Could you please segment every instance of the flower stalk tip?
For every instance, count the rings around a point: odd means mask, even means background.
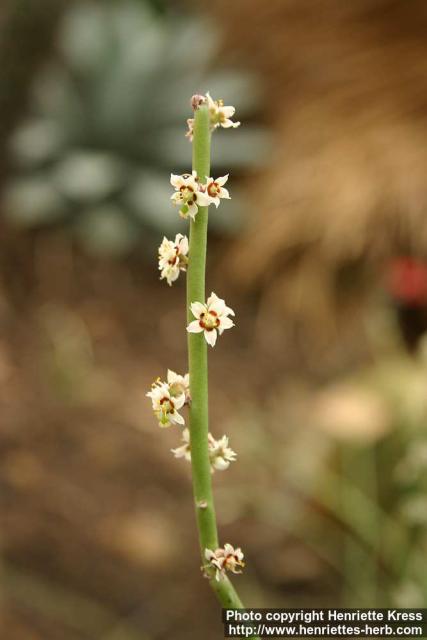
[[[206,102],[206,96],[200,94],[196,94],[192,96],[190,103],[193,110],[194,111],[196,111],[200,106]]]
[[[241,122],[234,122],[232,119],[235,113],[235,108],[232,106],[225,106],[223,99],[213,100],[208,91],[204,96],[197,94],[192,97],[191,102],[192,109],[195,113],[202,105],[207,105],[209,116],[209,128],[211,132],[220,127],[225,128],[236,128],[240,126]],[[188,118],[187,123],[188,128],[186,136],[192,142],[194,135],[194,118]]]

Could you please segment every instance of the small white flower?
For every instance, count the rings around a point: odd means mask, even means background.
[[[155,414],[161,427],[169,427],[173,424],[185,424],[184,418],[178,413],[185,403],[185,394],[181,393],[180,395],[174,396],[171,393],[168,383],[157,381],[152,386],[151,391],[146,394],[152,400],[152,407]]]
[[[235,574],[240,574],[245,565],[243,561],[244,555],[239,547],[235,549],[231,544],[226,543],[223,548],[218,548],[215,550],[205,549],[205,557],[208,562],[215,570],[215,576],[217,581],[224,577],[227,570]]]
[[[209,456],[211,467],[211,472],[213,473],[217,470],[225,470],[229,467],[230,463],[236,460],[237,455],[228,445],[228,437],[224,435],[221,439],[217,440],[209,432],[208,437]],[[190,434],[188,429],[184,429],[182,433],[182,444],[181,446],[171,450],[174,454],[176,458],[184,458],[190,462],[191,460]]]
[[[230,199],[230,196],[228,190],[222,186],[228,181],[228,173],[226,176],[220,177],[216,179],[209,177],[205,186],[206,190],[211,202],[217,207],[219,206],[221,198]]]
[[[210,198],[203,187],[199,184],[199,180],[195,171],[190,174],[177,175],[171,174],[170,181],[176,192],[170,197],[175,205],[180,206],[180,216],[184,218],[190,217],[194,220],[200,206],[209,206],[210,202]]]
[[[181,446],[171,450],[175,457],[175,458],[179,458],[184,457],[187,461],[191,461],[190,437],[189,429],[185,428],[182,433],[182,439],[183,443]]]
[[[169,390],[172,397],[184,395],[186,405],[190,403],[190,382],[188,373],[183,376],[178,374],[173,371],[168,369],[167,374],[167,382],[169,386]]]
[[[209,432],[209,455],[211,466],[211,470],[212,474],[216,470],[225,470],[229,467],[230,463],[236,461],[237,455],[229,446],[229,438],[225,435],[217,441]]]
[[[213,347],[217,339],[217,334],[221,335],[225,329],[229,329],[233,327],[234,323],[228,316],[230,315],[235,316],[234,311],[230,308],[226,306],[225,301],[219,298],[215,293],[211,293],[211,295],[208,299],[206,304],[199,302],[194,302],[190,305],[191,311],[196,320],[190,322],[186,330],[191,333],[199,333],[203,332],[207,343]]]
[[[207,105],[209,110],[211,127],[214,129],[219,127],[228,128],[236,128],[240,126],[240,122],[234,122],[230,119],[235,115],[235,108],[232,106],[224,106],[224,103],[222,99],[214,101],[208,92],[206,95]]]
[[[159,248],[159,270],[161,270],[161,279],[166,279],[168,284],[171,286],[173,282],[177,280],[181,271],[186,271],[188,260],[188,253],[189,247],[188,238],[181,234],[177,234],[174,241],[168,240],[165,236]]]

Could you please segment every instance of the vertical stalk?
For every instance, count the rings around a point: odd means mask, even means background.
[[[188,333],[188,348],[191,402],[189,417],[193,490],[202,561],[206,562],[204,554],[206,548],[215,549],[219,546],[211,477],[208,443],[208,375],[207,344],[202,333]],[[195,220],[190,222],[189,261],[187,272],[187,317],[189,322],[193,319],[190,309],[190,304],[195,301],[205,302],[205,277],[208,219],[208,207],[199,207]],[[210,143],[211,139],[208,107],[201,105],[195,112],[193,135],[193,167],[202,184],[210,174]],[[241,601],[227,576],[217,582],[212,572],[209,577],[211,586],[220,602],[224,608],[244,608]]]
[[[193,489],[196,506],[196,513],[202,556],[205,548],[218,548],[218,540],[208,452],[208,389],[207,344],[202,333],[198,334],[188,333],[188,348],[190,383],[191,392],[190,425]],[[195,301],[205,302],[205,275],[208,217],[208,207],[199,207],[195,220],[190,222],[189,254],[190,258],[187,273],[187,305],[188,323],[192,320],[190,304]],[[207,107],[203,106],[195,111],[193,143],[193,167],[202,183],[206,182],[210,169],[210,144],[209,113]]]

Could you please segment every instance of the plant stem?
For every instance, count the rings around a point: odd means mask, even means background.
[[[190,414],[190,435],[193,489],[202,561],[205,565],[205,548],[215,550],[218,546],[218,537],[212,486],[208,445],[208,377],[207,344],[202,333],[188,333],[188,349],[191,399]],[[189,262],[187,273],[187,311],[188,323],[193,319],[190,309],[190,304],[195,301],[205,302],[205,280],[208,214],[208,207],[199,207],[196,219],[190,223]],[[193,167],[202,184],[210,174],[210,139],[209,114],[207,106],[201,106],[195,112],[193,135]],[[210,572],[209,579],[212,588],[224,608],[244,608],[241,601],[229,579],[225,577],[218,582]]]
[[[218,541],[208,450],[208,391],[207,346],[203,333],[197,334],[188,333],[188,347],[191,399],[190,416],[190,428],[193,488],[196,505],[196,513],[202,556],[205,548],[217,549]],[[192,320],[190,304],[195,301],[205,302],[205,273],[208,219],[208,207],[199,207],[195,220],[190,222],[189,261],[187,275],[187,305],[188,323]],[[193,146],[193,167],[202,183],[206,181],[210,171],[210,144],[209,113],[207,108],[203,106],[195,111]]]

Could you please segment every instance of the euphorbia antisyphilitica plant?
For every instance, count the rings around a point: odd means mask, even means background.
[[[217,439],[208,431],[208,379],[207,370],[208,346],[214,347],[224,331],[234,327],[234,312],[214,291],[206,298],[205,279],[209,205],[220,206],[221,200],[230,198],[227,188],[228,175],[216,178],[210,177],[210,150],[212,133],[218,128],[235,128],[241,123],[233,121],[234,108],[214,99],[208,94],[193,96],[191,101],[194,117],[188,120],[187,138],[193,143],[192,171],[182,175],[170,175],[174,191],[171,200],[179,209],[179,215],[190,222],[189,238],[179,234],[172,241],[164,237],[159,249],[159,266],[161,277],[170,285],[185,271],[187,280],[187,328],[189,373],[180,376],[169,369],[166,381],[156,380],[147,394],[151,399],[154,413],[161,427],[183,426],[182,445],[172,450],[173,456],[191,461],[193,489],[203,571],[224,608],[242,608],[243,604],[226,573],[241,573],[244,566],[244,553],[229,543],[219,544],[212,488],[212,473],[225,470],[236,460],[236,453],[231,449],[227,435]],[[188,428],[182,413],[186,405],[188,409]]]

